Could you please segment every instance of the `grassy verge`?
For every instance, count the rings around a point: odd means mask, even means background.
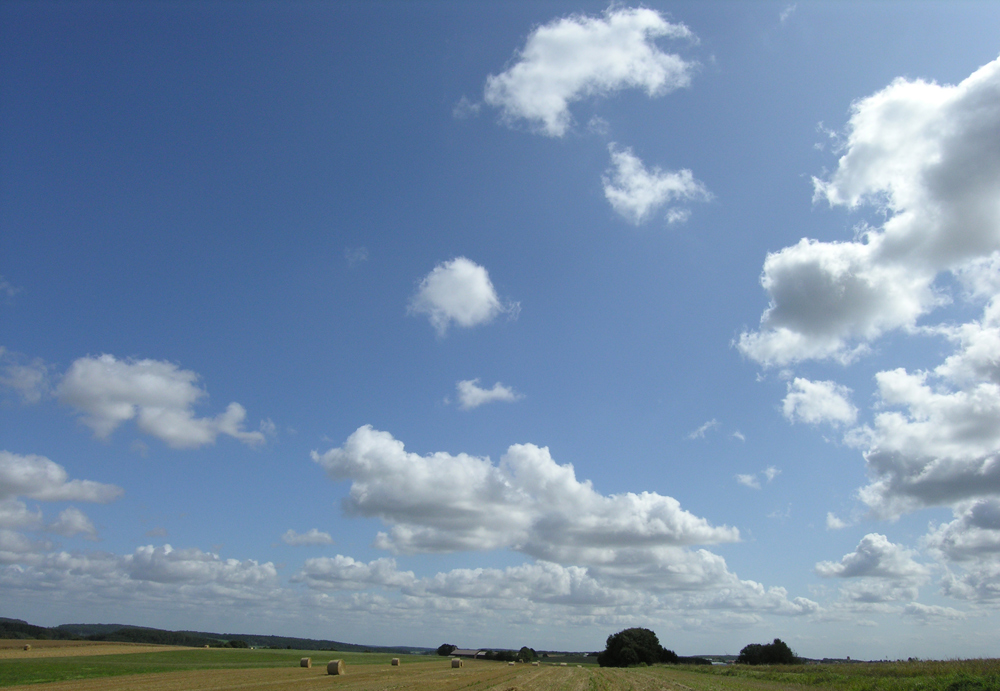
[[[929,661],[750,667],[745,665],[701,667],[688,667],[687,671],[722,677],[822,687],[839,691],[1000,691],[1000,659],[981,660]]]
[[[301,657],[312,657],[314,666],[324,665],[331,659],[343,659],[347,665],[389,665],[392,657],[400,657],[408,664],[441,660],[436,656],[413,656],[372,653],[346,653],[326,651],[295,651],[287,650],[194,649],[133,654],[0,660],[0,687],[104,677],[204,669],[247,669],[298,666]]]

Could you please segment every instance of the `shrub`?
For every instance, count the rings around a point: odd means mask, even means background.
[[[448,644],[443,644],[437,648],[437,654],[440,656],[449,656],[457,647],[456,645]]]

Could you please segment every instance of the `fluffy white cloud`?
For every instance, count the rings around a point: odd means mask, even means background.
[[[466,328],[488,323],[501,313],[507,313],[515,318],[519,310],[519,303],[502,303],[498,297],[486,269],[463,256],[437,265],[427,276],[423,278],[409,304],[409,312],[415,314],[426,314],[440,336],[444,336],[452,322]]]
[[[0,527],[0,564],[16,564],[39,553],[52,549],[52,544],[47,541],[40,541],[32,540],[20,533]]]
[[[196,418],[192,407],[207,394],[197,386],[198,375],[192,371],[179,369],[174,363],[152,360],[119,360],[106,354],[98,357],[83,357],[73,363],[56,389],[60,401],[77,409],[83,415],[82,420],[100,438],[106,438],[124,422],[135,419],[140,430],[162,440],[173,448],[193,448],[213,443],[219,434],[226,434],[250,445],[264,442],[263,433],[243,431],[246,410],[238,403],[231,403],[224,412],[213,418]]]
[[[959,620],[967,618],[966,613],[953,608],[934,605],[930,606],[915,602],[911,602],[906,605],[903,610],[903,614],[925,621],[929,621],[942,619]]]
[[[277,570],[271,562],[260,564],[253,560],[221,559],[217,554],[204,552],[195,548],[175,550],[168,544],[161,547],[145,546],[137,548],[134,553],[123,558],[122,565],[129,578],[139,581],[176,584],[193,584],[200,585],[215,583],[233,586],[252,586],[264,584],[277,584]]]
[[[499,75],[489,75],[484,90],[485,103],[501,109],[502,117],[509,123],[523,118],[547,136],[563,137],[571,122],[569,103],[591,96],[602,96],[626,88],[642,88],[652,98],[689,85],[693,65],[677,55],[662,52],[653,41],[659,37],[694,38],[687,26],[668,22],[658,11],[642,8],[612,8],[601,17],[573,16],[558,19],[537,28],[531,33],[513,65]]]
[[[630,148],[620,149],[613,143],[609,144],[612,166],[602,178],[604,193],[614,211],[637,226],[646,220],[661,207],[676,200],[688,201],[707,200],[711,196],[703,184],[695,179],[691,170],[664,171],[657,167],[649,170]],[[685,222],[691,213],[685,209],[671,208],[668,212],[668,223]]]
[[[332,536],[313,527],[305,533],[299,534],[291,528],[283,534],[281,540],[287,544],[295,546],[304,545],[329,545],[334,543]]]
[[[612,562],[631,548],[638,551],[628,558],[655,560],[651,550],[663,546],[702,544],[738,540],[736,528],[716,527],[682,509],[675,499],[654,493],[599,495],[588,482],[579,482],[571,465],[557,465],[546,449],[531,445],[512,445],[496,466],[488,458],[440,453],[423,456],[406,452],[402,443],[387,433],[364,426],[353,433],[342,447],[311,455],[336,480],[350,480],[352,485],[344,507],[349,514],[378,517],[391,526],[389,534],[381,533],[376,545],[405,553],[512,548],[539,558],[562,563],[584,564]]]
[[[952,522],[941,525],[930,531],[924,539],[925,546],[952,561],[964,562],[984,557],[993,558],[1000,557],[1000,498],[993,497],[973,502],[966,502],[955,508],[955,518]]]
[[[41,511],[31,512],[23,502],[10,498],[5,499],[0,499],[0,529],[21,528],[36,528],[41,525],[42,519],[42,515]]]
[[[301,571],[293,580],[306,583],[310,587],[326,591],[333,590],[361,590],[373,587],[382,587],[401,588],[410,586],[417,580],[411,571],[402,572],[398,571],[395,560],[390,558],[381,558],[368,563],[361,562],[346,556],[338,555],[332,558],[326,557],[307,559]]]
[[[741,352],[765,366],[782,366],[799,360],[833,358],[846,363],[866,351],[865,343],[892,329],[913,326],[917,318],[943,300],[931,288],[934,272],[904,265],[879,262],[873,242],[826,242],[804,239],[797,244],[766,256],[761,283],[770,296],[770,305],[761,318],[761,331],[742,333],[737,344]]]
[[[966,386],[984,381],[1000,385],[1000,299],[994,297],[987,305],[982,319],[973,321],[954,327],[939,327],[938,331],[945,335],[958,345],[958,350],[935,369],[935,374],[960,386]]]
[[[761,281],[772,302],[762,317],[760,331],[743,333],[737,344],[743,353],[764,365],[782,365],[804,359],[832,358],[847,361],[863,350],[867,342],[892,329],[913,327],[919,317],[946,300],[931,287],[940,271],[962,272],[970,263],[979,262],[1000,249],[1000,145],[995,134],[1000,126],[1000,61],[991,61],[955,87],[899,78],[883,90],[853,104],[844,153],[829,180],[814,179],[816,198],[851,208],[870,203],[885,212],[889,219],[879,228],[865,228],[860,239],[850,242],[821,242],[804,239],[798,244],[767,256]]]
[[[54,533],[67,537],[71,537],[77,535],[83,535],[90,539],[96,539],[97,535],[96,529],[88,517],[82,512],[74,507],[69,507],[60,513],[57,521],[48,526],[48,530]]]
[[[802,378],[796,378],[786,386],[788,392],[783,402],[783,414],[789,421],[816,424],[826,422],[834,425],[843,424],[850,425],[856,421],[858,410],[849,401],[851,390],[832,381],[812,381]]]
[[[67,480],[68,475],[64,468],[45,457],[36,455],[19,455],[6,451],[0,451],[0,501],[20,496],[45,501],[83,501],[106,503],[118,498],[124,491],[119,487],[85,480]]]
[[[858,579],[845,587],[841,590],[848,599],[859,602],[883,602],[915,599],[919,587],[929,579],[929,568],[913,560],[914,552],[891,542],[884,535],[872,533],[863,537],[855,551],[847,554],[838,562],[825,561],[816,564],[815,570],[820,576]]]
[[[511,388],[505,386],[498,382],[490,389],[485,389],[478,386],[479,378],[471,380],[464,380],[457,382],[456,387],[459,399],[460,407],[467,410],[472,409],[484,404],[496,401],[511,402],[519,400],[522,396]]]
[[[873,482],[858,493],[878,516],[893,517],[925,506],[946,505],[967,499],[1000,494],[1000,466],[995,462],[1000,449],[1000,385],[984,382],[964,390],[952,392],[936,390],[927,383],[928,372],[909,373],[902,368],[876,374],[879,396],[882,406],[901,406],[906,410],[888,410],[875,416],[873,428],[866,428],[854,434],[854,442],[865,447],[864,456]]]

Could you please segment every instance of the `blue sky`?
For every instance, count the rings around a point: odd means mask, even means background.
[[[801,655],[867,658],[995,656],[1000,586],[1000,194],[1000,8],[990,3],[246,3],[6,3],[0,10],[0,613],[45,625],[81,621],[308,636],[380,644],[600,649],[610,632],[645,625],[681,654],[738,652],[744,644],[783,638]]]

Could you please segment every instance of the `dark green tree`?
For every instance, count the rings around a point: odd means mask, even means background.
[[[457,649],[457,645],[447,644],[442,644],[437,650],[437,654],[440,656],[449,656],[453,651]]]
[[[525,646],[520,649],[517,655],[517,659],[522,662],[532,662],[537,660],[538,656],[535,650]]]
[[[742,649],[737,660],[738,664],[758,665],[773,664],[793,664],[797,663],[797,657],[787,644],[776,638],[771,644],[749,644]]]
[[[648,629],[642,628],[631,628],[619,632],[608,637],[605,650],[597,655],[598,662],[601,667],[627,667],[644,663],[648,665],[665,662],[674,663],[678,662],[678,656],[673,651],[665,649],[661,646],[655,633]]]

